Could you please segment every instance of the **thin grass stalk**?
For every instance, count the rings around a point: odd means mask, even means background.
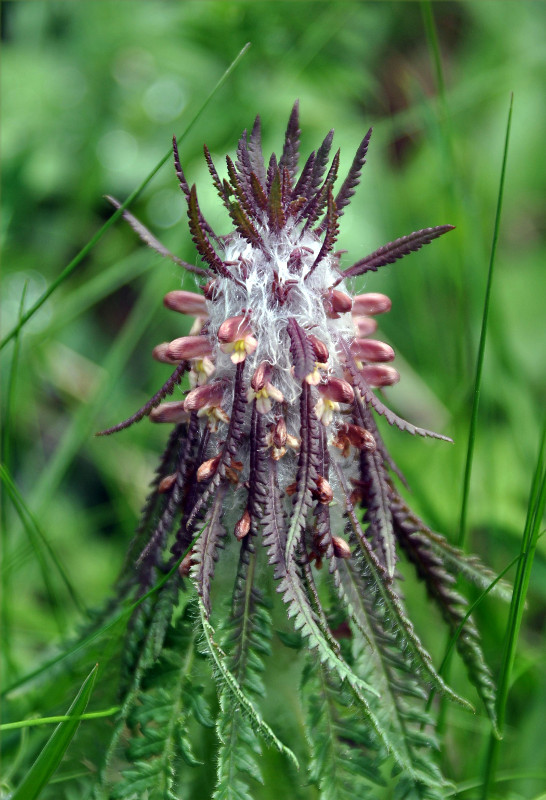
[[[20,337],[17,333],[15,338],[6,391],[6,396],[2,418],[2,432],[0,436],[0,463],[10,470],[11,460],[11,416],[15,393],[15,387],[20,351]],[[10,599],[11,585],[11,570],[2,570],[2,581],[1,612],[0,610],[2,651],[4,655],[6,669],[9,675],[15,672],[15,663],[12,656],[11,639]],[[10,544],[8,534],[8,522],[6,489],[4,483],[0,480],[0,540],[4,563],[8,558],[10,550]],[[21,297],[18,318],[19,323],[22,319],[28,284],[28,280],[24,285]]]
[[[499,188],[489,266],[477,359],[472,408],[463,482],[463,489],[457,547],[465,549],[467,534],[467,519],[468,503],[474,448],[477,428],[479,404],[489,313],[491,293],[493,283],[495,259],[500,226],[507,160],[513,108],[513,93],[511,96],[507,122]]]
[[[477,428],[485,348],[486,342],[491,294],[493,282],[496,251],[500,225],[511,124],[513,105],[513,95],[511,95],[506,130],[496,211],[484,303],[474,383],[473,398],[464,473],[459,528],[456,543],[459,548],[464,549],[466,544],[467,532],[467,516],[471,474]],[[446,643],[445,653],[442,662],[444,669],[443,675],[448,681],[452,649],[449,637]],[[438,719],[438,730],[441,734],[445,726],[446,704],[441,698]]]
[[[456,312],[452,318],[452,323],[461,325],[466,330],[470,329],[472,318],[472,303],[468,302],[468,287],[472,272],[473,251],[469,251],[468,243],[469,217],[467,208],[463,198],[463,189],[460,178],[462,166],[457,162],[454,130],[450,108],[448,104],[440,44],[432,0],[421,0],[421,11],[427,42],[431,67],[434,74],[437,92],[438,108],[436,112],[436,122],[441,154],[444,165],[443,190],[448,201],[446,205],[447,218],[462,221],[453,245],[458,258],[453,260],[450,278],[457,293]],[[472,368],[474,359],[472,346],[467,337],[455,337],[453,353],[455,374],[467,374]],[[426,102],[426,94],[421,87],[421,96]]]
[[[114,715],[120,710],[120,706],[111,706],[113,707],[99,711],[91,712],[75,716],[62,715],[47,717],[43,717],[36,719],[29,719],[16,721],[16,722],[0,724],[0,731],[4,732],[6,731],[32,727],[37,727],[49,724],[55,724],[70,720],[78,719],[79,721],[89,719],[98,719]]]
[[[519,780],[539,780],[546,781],[546,770],[530,770],[526,771],[510,770],[504,770],[496,773],[495,783],[499,784],[505,782]],[[455,797],[459,798],[462,794],[482,787],[482,778],[477,778],[460,782],[454,788],[446,790],[446,797]],[[534,800],[541,800],[544,796],[542,793],[534,797]]]
[[[504,652],[500,671],[497,702],[498,727],[502,735],[506,714],[506,709],[517,645],[538,538],[546,504],[546,468],[544,456],[546,437],[546,421],[543,428],[537,461],[532,483],[520,554],[504,644]],[[498,761],[500,742],[497,738],[491,735],[485,761],[483,787],[480,800],[488,800],[491,787],[495,780],[495,775]]]
[[[34,304],[22,317],[14,327],[0,342],[0,350],[17,335],[22,328],[65,280],[69,277],[107,231],[123,213],[138,197],[163,166],[172,158],[172,148],[167,152],[133,192],[128,197],[71,261]],[[179,142],[185,139],[189,132],[202,114],[216,93],[236,67],[251,46],[247,43],[228,67],[201,105],[178,139]]]
[[[41,577],[45,591],[59,635],[63,637],[67,632],[68,623],[63,603],[54,585],[44,550],[44,539],[42,534],[37,532],[36,528],[25,515],[25,510],[9,474],[3,465],[0,465],[0,478],[20,519],[39,567]],[[50,549],[50,554],[53,558],[54,564],[59,562]]]

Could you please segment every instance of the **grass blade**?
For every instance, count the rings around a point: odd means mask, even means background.
[[[15,386],[19,362],[20,346],[20,338],[18,334],[15,339],[8,379],[2,421],[2,434],[0,438],[0,462],[9,469],[11,462],[11,417],[15,394]],[[16,670],[12,654],[11,619],[11,609],[10,605],[12,577],[10,569],[2,572],[2,591],[0,600],[1,608],[0,612],[2,651],[8,673],[12,673]],[[1,550],[5,564],[10,552],[10,543],[8,535],[8,520],[5,484],[0,481],[0,530]],[[18,318],[20,322],[23,315],[28,283],[24,285],[21,297]]]
[[[34,800],[46,785],[58,767],[80,723],[80,717],[86,708],[92,692],[99,665],[95,665],[81,687],[74,701],[67,712],[68,720],[59,724],[42,750],[22,782],[16,789],[11,797],[11,800]]]
[[[495,260],[502,208],[506,170],[513,106],[513,94],[511,96],[506,131],[496,212],[485,297],[477,359],[471,416],[463,483],[463,490],[457,546],[464,550],[467,533],[467,518],[468,502],[473,456],[476,434],[484,357],[492,286]]]
[[[10,341],[14,338],[26,323],[41,307],[56,290],[74,271],[112,225],[135,200],[142,192],[165,163],[171,158],[172,153],[170,149],[144,179],[141,183],[128,197],[64,269],[28,311],[24,313],[18,322],[12,329],[0,342],[0,351]],[[236,67],[249,48],[251,43],[247,43],[242,49],[221,77],[177,140],[183,140],[201,115],[213,97]]]
[[[531,489],[525,526],[521,544],[520,556],[514,584],[514,589],[506,633],[503,658],[501,666],[497,699],[497,711],[499,730],[502,735],[506,713],[506,709],[519,632],[521,625],[534,557],[546,503],[546,470],[545,459],[546,423],[543,427],[541,442]],[[492,783],[494,783],[500,743],[498,739],[491,735],[485,763],[483,788],[480,800],[487,800]]]
[[[468,503],[474,448],[477,430],[478,414],[489,312],[492,286],[493,282],[495,258],[500,225],[511,124],[513,105],[513,95],[511,95],[505,138],[497,203],[489,265],[476,367],[470,425],[468,439],[464,473],[459,528],[456,544],[459,548],[464,550],[467,536],[467,521]],[[451,641],[446,643],[446,652],[442,663],[444,667],[444,675],[449,681],[449,674]],[[439,715],[438,731],[442,731],[445,723],[445,704],[442,700]]]
[[[73,716],[68,714],[64,715],[22,720],[16,722],[0,724],[0,731],[5,731],[31,727],[37,727],[43,725],[64,722],[71,720]],[[120,710],[120,706],[114,706],[102,711],[92,712],[85,714],[81,714],[77,717],[79,720],[103,718],[115,714]]]

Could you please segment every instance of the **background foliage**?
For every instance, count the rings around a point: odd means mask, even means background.
[[[180,133],[219,77],[247,40],[253,46],[180,146],[186,175],[198,184],[205,212],[214,227],[228,229],[200,153],[205,140],[214,156],[233,151],[241,130],[262,115],[265,153],[278,149],[292,100],[300,97],[303,153],[313,149],[334,126],[344,173],[367,126],[375,127],[362,185],[342,221],[340,241],[353,260],[392,238],[428,225],[452,223],[458,230],[403,263],[371,276],[361,288],[389,293],[394,309],[380,325],[396,349],[402,383],[388,392],[393,404],[407,419],[453,436],[455,446],[417,440],[388,429],[384,435],[413,490],[412,503],[435,528],[456,540],[474,371],[509,96],[514,91],[514,117],[470,498],[468,545],[498,572],[518,553],[540,428],[544,390],[544,185],[544,6],[529,1],[432,3],[442,57],[439,76],[420,4],[388,2],[189,2],[119,3],[3,2],[2,143],[3,232],[2,327],[5,334],[17,320],[23,291],[27,308],[112,213],[102,194],[125,198],[167,150],[173,133]],[[12,344],[2,352],[4,427],[3,455],[24,500],[62,564],[82,606],[99,606],[115,582],[166,432],[147,423],[109,440],[93,439],[92,433],[128,416],[165,380],[165,369],[149,357],[154,344],[186,333],[162,304],[163,293],[181,285],[178,268],[141,247],[127,226],[117,223],[23,330],[14,380],[10,380]],[[34,530],[30,536],[3,490],[3,674],[10,683],[48,659],[82,616]],[[514,778],[497,786],[498,797],[534,798],[544,791],[545,778],[530,778],[546,760],[543,721],[546,708],[544,641],[546,562],[544,542],[539,543],[510,698],[501,770]],[[174,252],[193,263],[195,258],[173,169],[166,166],[132,209]],[[445,773],[463,787],[477,778],[488,734],[487,721],[449,705],[442,757]],[[266,680],[269,690],[263,714],[303,738],[290,714],[300,677],[292,652],[274,635]],[[39,683],[12,697],[5,714],[13,719],[64,711],[93,664],[86,662],[43,692]],[[507,608],[487,598],[475,613],[494,674],[500,665]],[[83,724],[59,776],[92,770],[110,726],[107,719],[91,735]],[[259,798],[297,791],[283,759],[266,749],[262,761],[266,785]],[[23,765],[41,747],[42,732],[6,733],[5,755]],[[414,618],[421,636],[439,661],[445,643],[425,602]],[[101,654],[104,669],[88,710],[105,708],[112,700],[107,653]],[[56,797],[81,797],[76,779],[55,786]],[[456,690],[471,694],[458,661],[451,673]],[[407,580],[407,597],[424,599],[420,587]]]

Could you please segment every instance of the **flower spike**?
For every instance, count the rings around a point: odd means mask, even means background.
[[[494,692],[475,627],[453,585],[456,574],[476,576],[482,569],[425,526],[407,507],[394,480],[401,475],[385,447],[376,418],[409,433],[450,441],[447,437],[418,427],[396,415],[376,392],[398,382],[394,349],[381,339],[376,318],[392,309],[390,297],[373,291],[353,296],[347,280],[397,261],[454,228],[448,224],[424,229],[387,244],[343,271],[339,265],[344,250],[334,251],[340,220],[356,189],[367,155],[371,129],[364,135],[341,189],[335,191],[340,151],[330,160],[334,130],[306,160],[299,176],[299,102],[292,107],[279,160],[273,153],[266,164],[262,155],[260,118],[240,137],[234,157],[226,156],[227,177],[221,179],[205,145],[205,158],[214,186],[231,217],[232,229],[218,236],[202,216],[195,187],[187,182],[173,141],[175,171],[187,204],[189,232],[204,266],[192,267],[171,254],[127,212],[123,214],[145,243],[205,279],[199,292],[174,287],[164,298],[166,308],[195,317],[173,341],[160,343],[152,353],[159,362],[177,366],[163,387],[130,419],[101,433],[114,433],[148,415],[152,421],[174,425],[132,551],[136,568],[127,581],[143,599],[155,584],[159,591],[148,603],[135,603],[135,631],[146,632],[146,658],[154,663],[172,617],[160,616],[171,604],[173,626],[185,615],[176,609],[180,592],[189,582],[197,590],[200,623],[220,682],[219,765],[236,737],[249,749],[248,773],[259,775],[252,729],[269,732],[245,692],[261,686],[260,680],[247,678],[268,638],[258,628],[267,624],[258,558],[263,543],[290,621],[311,657],[305,680],[320,678],[320,703],[312,696],[317,720],[329,707],[335,724],[319,726],[335,737],[340,729],[335,704],[348,696],[364,733],[353,736],[355,721],[343,736],[351,765],[376,753],[377,764],[369,772],[381,781],[388,752],[403,775],[397,785],[407,796],[440,797],[444,783],[432,758],[423,693],[429,686],[468,707],[442,680],[407,615],[397,566],[404,552],[454,632],[463,630],[457,646],[490,716],[494,722]],[[237,574],[225,646],[214,642],[213,618],[225,605],[217,593],[215,575],[223,546],[238,551]],[[231,765],[238,794],[248,796],[234,761]],[[161,402],[176,389],[187,371],[190,378],[171,402]],[[357,672],[343,656],[349,651],[361,661]],[[354,652],[339,645],[341,637],[354,638]],[[191,683],[184,674],[180,692]],[[188,699],[194,711],[202,700]]]

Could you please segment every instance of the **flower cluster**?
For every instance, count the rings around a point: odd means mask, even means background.
[[[227,178],[222,180],[205,145],[205,157],[215,187],[234,226],[228,235],[216,235],[202,214],[195,187],[187,183],[174,140],[175,169],[187,203],[190,233],[204,265],[198,268],[173,256],[126,211],[125,216],[144,241],[200,278],[200,291],[173,290],[164,297],[167,308],[195,318],[189,335],[156,346],[153,356],[176,369],[160,391],[134,417],[102,433],[116,432],[147,415],[155,422],[175,424],[137,540],[137,567],[142,594],[150,587],[154,573],[180,562],[179,573],[194,582],[207,618],[211,611],[211,585],[219,550],[229,538],[240,548],[243,562],[263,541],[290,616],[326,665],[361,697],[363,683],[348,667],[322,613],[315,584],[317,569],[327,562],[329,578],[354,630],[369,638],[375,625],[380,638],[390,631],[417,675],[440,691],[449,693],[405,615],[397,583],[397,559],[403,550],[439,607],[451,630],[464,629],[457,645],[490,715],[494,715],[493,691],[472,620],[464,618],[464,601],[453,589],[453,574],[465,568],[465,557],[430,530],[407,508],[392,479],[398,472],[379,434],[375,415],[414,435],[448,438],[408,423],[387,407],[375,391],[399,381],[392,347],[376,337],[377,317],[391,310],[391,299],[379,293],[351,294],[349,281],[401,258],[452,229],[450,225],[427,228],[391,242],[346,268],[341,267],[341,252],[335,250],[340,220],[358,184],[372,132],[365,134],[341,188],[334,192],[339,163],[339,150],[329,164],[333,130],[298,172],[299,127],[297,102],[290,116],[280,158],[263,159],[259,117],[239,141],[235,162],[227,156]],[[163,402],[187,373],[190,387],[178,401]],[[369,622],[358,617],[373,599]]]

